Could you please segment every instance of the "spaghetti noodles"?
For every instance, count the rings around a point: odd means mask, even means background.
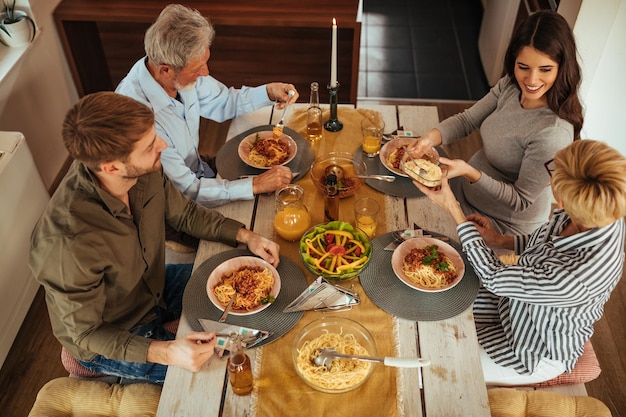
[[[274,284],[274,277],[272,273],[268,268],[244,266],[228,275],[223,275],[218,284],[214,287],[213,292],[221,304],[227,305],[232,297],[236,297],[231,308],[234,310],[240,310],[251,311],[258,307],[265,302],[271,302],[270,296],[270,292]]]
[[[404,172],[412,178],[428,187],[434,187],[440,185],[442,176],[443,175],[442,168],[438,165],[432,162],[422,158],[414,159],[404,162],[403,167]]]
[[[423,248],[414,248],[405,256],[403,261],[402,270],[406,277],[417,286],[427,289],[439,289],[444,287],[453,282],[457,275],[456,268],[449,258],[440,251],[437,245],[430,245]]]
[[[258,166],[269,167],[285,163],[289,158],[289,145],[279,139],[281,138],[275,134],[271,137],[263,138],[257,133],[247,158],[251,161],[250,162]]]
[[[314,360],[320,353],[322,348],[332,348],[341,353],[352,355],[369,355],[368,350],[358,343],[353,334],[332,333],[325,330],[323,334],[309,341],[306,341],[298,351],[296,363],[301,374],[309,383],[328,390],[342,390],[353,387],[365,379],[371,366],[371,363],[355,360],[334,360],[330,368],[315,365]]]

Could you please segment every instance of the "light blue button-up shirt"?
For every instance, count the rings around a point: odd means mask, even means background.
[[[116,92],[133,98],[145,104],[154,111],[157,134],[167,143],[168,147],[162,152],[161,159],[164,171],[174,185],[189,198],[204,206],[213,207],[232,201],[253,198],[251,178],[232,181],[215,178],[215,173],[200,157],[198,150],[200,117],[220,122],[251,112],[272,103],[268,97],[265,85],[256,87],[229,88],[210,76],[198,77],[195,88],[189,91],[180,91],[178,99],[170,97],[151,75],[146,66],[146,57],[136,63],[117,87]]]

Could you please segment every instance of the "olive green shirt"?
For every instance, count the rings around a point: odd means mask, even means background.
[[[164,305],[162,300],[165,278],[165,224],[169,223],[174,228],[202,239],[217,241],[236,246],[236,235],[242,224],[188,200],[160,171],[142,176],[129,191],[130,214],[125,205],[100,187],[96,178],[83,163],[74,162],[32,232],[29,265],[35,277],[45,288],[47,304],[53,331],[60,343],[78,359],[87,361],[99,354],[111,359],[145,363],[150,339],[131,334],[130,329],[145,322],[152,316],[151,311],[156,305]]]

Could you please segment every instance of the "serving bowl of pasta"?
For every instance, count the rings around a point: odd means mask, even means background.
[[[310,170],[310,175],[313,183],[320,192],[324,194],[326,187],[326,176],[329,174],[328,167],[335,168],[332,172],[336,172],[336,166],[340,169],[343,177],[338,179],[337,184],[340,198],[348,197],[354,195],[358,189],[362,186],[365,181],[363,178],[350,178],[353,176],[367,174],[367,168],[364,161],[356,161],[350,153],[344,152],[331,152],[316,159],[312,164]]]
[[[439,155],[436,149],[432,148],[429,152],[424,154],[417,158],[405,158],[400,162],[400,166],[403,172],[410,178],[430,188],[438,188],[441,184],[442,176],[447,174],[448,170],[448,166],[439,162]]]
[[[315,275],[334,280],[343,280],[355,277],[367,266],[371,258],[372,247],[366,233],[346,222],[338,221],[333,221],[324,224],[320,224],[311,228],[301,237],[299,246],[301,259],[306,268]]]
[[[391,262],[394,273],[405,285],[417,290],[427,292],[439,292],[449,290],[458,284],[463,277],[465,270],[465,265],[461,256],[452,246],[438,239],[423,237],[417,237],[406,240],[397,247],[392,256]]]
[[[207,280],[206,291],[211,302],[219,309],[223,311],[233,296],[236,296],[229,314],[243,316],[257,313],[268,307],[278,296],[281,286],[280,276],[277,271],[272,265],[260,258],[252,256],[240,256],[228,260],[220,264],[212,271]]]
[[[321,348],[333,348],[340,353],[373,356],[377,356],[377,350],[375,342],[370,332],[361,324],[353,320],[342,317],[328,316],[310,322],[297,334],[292,347],[292,358],[297,373],[306,384],[317,390],[328,393],[343,393],[356,389],[366,381],[374,369],[374,363],[354,360],[335,359],[329,367],[320,366],[315,364],[315,358],[319,355]]]
[[[243,162],[252,167],[260,169],[268,169],[274,166],[287,164],[294,158],[297,152],[297,144],[291,137],[277,130],[278,131],[261,131],[253,133],[245,137],[240,143],[238,147],[238,154]]]

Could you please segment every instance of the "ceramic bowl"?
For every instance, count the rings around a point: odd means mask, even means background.
[[[398,278],[406,285],[414,289],[425,292],[440,292],[448,290],[456,286],[462,280],[465,269],[465,265],[461,256],[452,246],[447,243],[437,239],[424,237],[417,237],[408,239],[399,245],[393,253],[391,261],[393,271]],[[437,245],[439,251],[449,258],[456,268],[457,274],[453,281],[444,286],[437,288],[428,288],[421,286],[403,273],[403,264],[405,256],[410,253],[413,248],[423,248],[431,245]]]
[[[242,161],[251,167],[259,169],[269,169],[274,165],[266,166],[257,164],[249,158],[250,151],[251,151],[257,138],[269,138],[273,137],[273,132],[269,131],[259,131],[245,137],[240,143],[238,147],[238,155]],[[287,160],[278,165],[285,165],[292,161],[297,153],[297,144],[291,137],[283,133],[278,139],[282,143],[287,144],[288,154]]]
[[[260,258],[252,256],[240,256],[227,260],[220,264],[212,271],[207,280],[206,291],[210,301],[219,309],[223,311],[226,307],[216,297],[213,290],[221,281],[222,277],[230,274],[242,267],[257,267],[268,268],[274,277],[274,284],[269,294],[276,299],[280,293],[281,283],[280,277],[277,271],[272,265]],[[252,310],[241,310],[231,309],[229,314],[242,316],[255,314],[269,307],[270,303],[260,305]]]

